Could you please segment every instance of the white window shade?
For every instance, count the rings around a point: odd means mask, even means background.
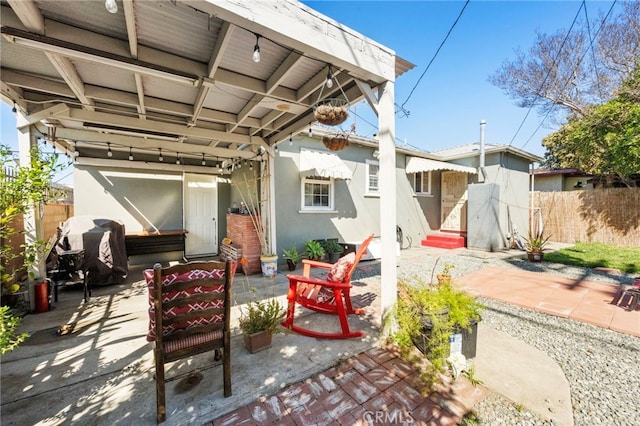
[[[478,173],[475,168],[439,161],[416,157],[408,157],[407,160],[405,169],[406,173],[415,173],[442,170],[447,170],[460,172],[474,174]]]
[[[299,167],[300,175],[304,177],[317,176],[321,177],[346,180],[352,178],[353,173],[341,159],[335,154],[326,152],[306,150],[300,150],[300,163]]]

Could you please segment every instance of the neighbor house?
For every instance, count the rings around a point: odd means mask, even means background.
[[[542,169],[538,168],[533,170],[532,182],[534,191],[569,191],[590,189],[594,188],[592,177],[594,176],[583,173],[575,169]]]

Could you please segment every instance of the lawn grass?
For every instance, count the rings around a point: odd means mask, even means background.
[[[555,251],[551,252],[545,252],[544,259],[546,261],[592,268],[597,267],[613,268],[628,273],[635,273],[640,272],[640,247],[623,247],[614,245],[599,243],[576,243],[576,245]]]

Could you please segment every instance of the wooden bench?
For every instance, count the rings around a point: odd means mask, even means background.
[[[185,241],[187,230],[162,230],[154,232],[144,232],[133,234],[125,234],[125,245],[127,256],[175,251],[185,252]]]

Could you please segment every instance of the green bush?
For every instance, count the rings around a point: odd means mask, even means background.
[[[0,306],[0,355],[4,355],[5,353],[13,350],[29,336],[26,332],[19,335],[15,335],[15,330],[20,322],[20,318],[16,317],[12,315],[8,306]]]

